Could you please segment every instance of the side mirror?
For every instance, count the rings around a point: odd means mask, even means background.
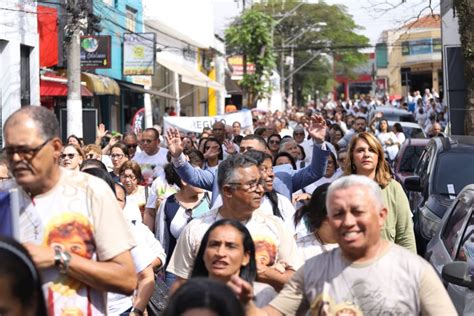
[[[420,179],[420,177],[418,176],[410,176],[406,178],[405,177],[404,184],[405,188],[409,191],[412,191],[421,192],[422,190]]]
[[[471,277],[467,273],[468,266],[466,262],[456,261],[445,265],[442,270],[442,279],[450,283],[460,286],[468,288],[474,291],[474,283]]]

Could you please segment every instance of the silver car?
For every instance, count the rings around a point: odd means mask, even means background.
[[[448,292],[457,310],[460,315],[474,315],[474,285],[467,272],[465,242],[472,242],[474,230],[474,184],[470,184],[463,188],[446,212],[443,217],[440,228],[428,244],[425,257],[433,266],[447,287]]]

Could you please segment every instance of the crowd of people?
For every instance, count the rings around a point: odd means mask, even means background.
[[[430,265],[417,255],[410,207],[404,190],[393,177],[390,164],[405,139],[402,128],[395,125],[391,132],[382,117],[375,115],[378,127],[374,129],[363,109],[372,105],[367,98],[353,103],[337,103],[273,113],[253,111],[253,132],[243,131],[238,121],[228,125],[220,120],[198,133],[180,131],[174,128],[164,131],[158,126],[123,135],[108,132],[103,124],[98,126],[96,143],[87,144],[73,134],[62,144],[57,120],[52,112],[42,107],[24,107],[10,116],[4,126],[5,143],[2,162],[20,189],[20,243],[7,238],[0,239],[1,264],[0,278],[8,283],[11,310],[22,308],[15,315],[153,315],[158,308],[164,315],[184,315],[186,311],[211,311],[210,315],[294,315],[309,312],[316,315],[408,314],[445,315],[455,314],[454,308],[441,282]],[[14,290],[21,284],[22,291]]]

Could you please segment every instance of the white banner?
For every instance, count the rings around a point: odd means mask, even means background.
[[[253,133],[253,128],[252,115],[250,111],[240,111],[227,114],[210,117],[193,117],[183,116],[179,117],[175,116],[168,116],[164,117],[164,132],[171,127],[177,128],[179,130],[183,132],[192,132],[200,134],[204,127],[208,127],[212,128],[212,125],[217,121],[222,121],[224,124],[232,126],[233,122],[238,121],[241,125],[241,129],[243,134]]]

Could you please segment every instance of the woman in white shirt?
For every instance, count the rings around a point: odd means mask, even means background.
[[[325,203],[327,190],[330,184],[326,183],[318,187],[313,193],[310,202],[298,210],[295,214],[295,224],[306,226],[307,235],[297,236],[297,241],[298,253],[306,260],[312,257],[332,249],[338,247],[331,228],[329,225]]]
[[[388,127],[388,123],[386,119],[382,119],[379,124],[379,127],[377,137],[380,142],[382,145],[384,151],[387,155],[390,161],[394,160],[398,152],[399,148],[397,144],[398,141],[394,133],[390,132]]]

